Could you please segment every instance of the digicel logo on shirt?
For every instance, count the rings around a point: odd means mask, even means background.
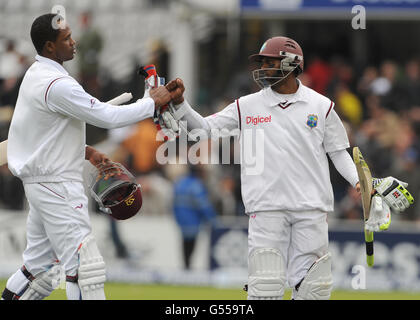
[[[264,117],[262,116],[257,116],[255,117],[251,116],[247,116],[246,119],[246,124],[248,124],[253,123],[251,124],[256,125],[260,123],[267,123],[271,122],[271,115],[269,116]]]

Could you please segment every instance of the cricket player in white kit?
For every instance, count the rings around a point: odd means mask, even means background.
[[[62,18],[53,14],[47,14],[36,18],[31,29],[31,37],[38,54],[35,61],[27,71],[21,85],[8,137],[8,166],[12,173],[23,181],[25,192],[30,207],[27,223],[27,246],[23,254],[23,267],[10,277],[1,299],[42,299],[52,292],[56,274],[48,271],[58,262],[64,269],[67,277],[66,290],[68,299],[104,299],[105,265],[91,232],[91,226],[88,214],[88,199],[85,194],[82,175],[84,160],[88,160],[95,166],[111,161],[105,156],[85,144],[85,122],[104,128],[115,128],[129,125],[153,116],[155,108],[168,103],[172,97],[165,87],[151,90],[150,96],[128,105],[114,106],[102,102],[88,94],[63,67],[63,62],[73,59],[75,52],[75,42],[72,38],[70,29]]]
[[[211,129],[240,129],[241,161],[241,178],[242,196],[246,212],[249,216],[248,299],[282,299],[286,284],[293,288],[293,299],[329,299],[332,288],[331,256],[328,250],[328,235],[327,214],[334,210],[333,190],[330,180],[327,154],[343,177],[354,187],[359,189],[357,170],[347,150],[350,146],[344,126],[334,109],[334,102],[304,85],[296,78],[303,70],[303,53],[297,41],[284,37],[274,37],[265,42],[259,53],[249,57],[261,65],[253,72],[254,80],[263,88],[259,92],[241,97],[221,111],[206,118],[201,116],[182,98],[173,101],[177,110],[172,116],[177,120],[185,120],[189,129],[203,128],[210,133]],[[389,210],[381,196],[379,203],[384,206],[382,211],[376,208],[375,221],[371,221],[375,226],[384,224]],[[184,87],[181,78],[167,84],[169,90]],[[256,161],[250,167],[248,159],[254,144]]]

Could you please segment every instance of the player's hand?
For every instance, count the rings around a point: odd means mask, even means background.
[[[361,192],[360,183],[358,182],[355,187],[356,190],[359,195],[361,195]]]
[[[384,231],[388,229],[390,225],[391,221],[391,210],[384,199],[379,195],[374,195],[372,199],[370,211],[369,218],[365,223],[365,229],[369,231],[375,232]]]
[[[117,176],[123,173],[119,166],[118,166],[116,162],[110,161],[106,161],[108,162],[101,163],[96,166],[99,172],[97,180],[99,180],[103,175],[104,179],[104,180],[108,180],[110,178],[114,176]]]
[[[112,161],[104,154],[95,150],[96,151],[92,152],[88,160],[90,161],[90,163],[96,167],[97,167],[100,165],[104,165]]]
[[[149,93],[150,97],[154,100],[155,104],[155,109],[159,109],[164,106],[168,104],[171,100],[172,99],[171,95],[168,90],[165,86],[161,86],[157,88],[150,89]]]
[[[387,177],[382,179],[378,179],[374,178],[373,182],[374,188],[378,194],[382,196],[385,201],[391,209],[398,213],[400,213],[407,209],[410,205],[414,203],[414,199],[407,189],[408,183],[403,182],[393,177]]]
[[[98,170],[99,172],[98,179],[103,175],[105,180],[106,180],[113,176],[121,174],[121,171],[118,166],[115,166],[115,163],[104,154],[95,150],[91,155],[89,159],[90,163],[95,166]]]
[[[178,78],[174,79],[176,80],[171,80],[167,85],[166,83],[166,87],[170,93],[173,104],[176,105],[181,104],[184,100],[183,94],[185,90],[185,88],[182,79]]]
[[[359,195],[360,197],[361,195],[361,189],[360,184],[358,181],[355,187],[356,191]],[[371,193],[373,195],[375,194],[375,190],[373,189]]]

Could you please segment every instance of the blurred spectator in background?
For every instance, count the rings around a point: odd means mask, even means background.
[[[120,234],[117,224],[117,223],[113,218],[109,217],[110,221],[110,232],[112,241],[115,247],[115,254],[117,258],[126,259],[130,258],[130,252],[129,252],[125,243],[121,237]]]
[[[162,141],[157,141],[156,137],[157,135],[157,129],[152,119],[147,119],[140,122],[136,125],[132,134],[125,138],[122,142],[122,146],[128,158],[128,167],[131,168],[136,175],[140,175],[150,173],[151,171],[159,169],[159,165],[156,159],[156,151],[162,143]]]
[[[357,133],[358,137],[356,138],[355,145],[358,145],[372,164],[373,173],[377,176],[385,176],[389,175],[389,168],[391,167],[393,159],[390,155],[391,149],[395,141],[397,135],[394,133],[399,132],[399,119],[395,113],[384,108],[382,105],[380,96],[375,95],[369,95],[366,99],[365,103],[369,117],[361,126],[359,131]]]
[[[101,33],[92,26],[93,18],[92,12],[87,11],[81,13],[79,18],[81,26],[80,37],[76,42],[76,55],[78,66],[78,77],[80,83],[86,92],[103,101],[103,93],[102,84],[99,80],[100,64],[100,56],[104,43]],[[105,139],[107,134],[105,129],[95,127],[87,123],[86,128],[87,145],[93,145]]]
[[[329,64],[327,63],[318,56],[315,56],[308,59],[309,61],[308,65],[304,73],[309,76],[311,88],[321,94],[325,95],[327,91],[327,87],[331,80],[332,74],[332,70]]]
[[[337,206],[336,210],[338,214],[338,218],[342,219],[353,220],[359,220],[363,219],[363,211],[360,194],[352,187],[348,187],[346,195],[339,202]]]
[[[98,76],[100,69],[100,54],[103,48],[103,41],[102,36],[96,29],[92,27],[92,12],[83,12],[80,17],[82,37],[76,42],[77,50],[77,54],[79,70],[79,75],[81,84],[87,92],[94,96],[99,97],[101,96],[100,87]]]
[[[125,158],[124,163],[126,163],[128,168],[137,178],[142,187],[142,192],[144,200],[143,204],[142,211],[148,214],[156,214],[161,215],[171,211],[171,204],[172,198],[167,195],[172,193],[172,186],[170,182],[165,176],[162,170],[162,166],[157,162],[157,156],[158,148],[162,145],[163,141],[157,141],[157,129],[152,119],[146,119],[135,126],[132,132],[121,143],[117,153],[119,158]]]
[[[398,133],[399,137],[395,142],[392,149],[392,156],[394,160],[392,164],[390,175],[398,175],[399,179],[408,183],[415,199],[420,199],[418,198],[420,191],[420,171],[416,165],[419,161],[419,151],[416,147],[416,143],[418,138],[410,121],[401,120],[400,123]],[[413,206],[413,208],[409,208],[404,215],[397,216],[398,218],[406,220],[415,220],[420,219],[420,215],[419,211],[418,200]]]
[[[405,68],[405,76],[402,82],[402,87],[404,94],[405,101],[405,105],[409,108],[420,104],[420,67],[418,59],[411,59],[406,63]]]
[[[26,70],[25,57],[17,51],[13,40],[7,40],[4,52],[0,54],[0,141],[6,140],[8,136],[9,127],[18,94],[21,81]],[[4,208],[15,210],[22,210],[24,206],[24,192],[22,182],[17,178],[12,175],[6,164],[0,168],[0,200]]]
[[[183,240],[183,256],[185,268],[190,270],[191,264],[191,259],[199,232],[201,225],[205,222],[214,223],[217,214],[209,200],[208,193],[204,183],[205,178],[203,165],[189,165],[186,173],[177,178],[174,184],[174,198],[173,209],[176,221],[180,228]]]
[[[392,89],[395,83],[398,69],[396,64],[393,61],[387,60],[381,64],[380,69],[380,76],[373,80],[370,86],[372,93],[379,96],[384,96],[389,93]]]
[[[346,83],[338,83],[335,89],[335,93],[334,100],[336,104],[335,109],[338,114],[344,119],[350,122],[354,126],[359,126],[361,122],[363,117],[363,113],[361,101],[359,99],[355,94],[351,92]]]
[[[24,206],[24,200],[25,198],[23,185],[20,180],[16,179],[10,172],[6,164],[5,166],[0,166],[0,202],[2,205],[2,207],[11,210],[23,210]]]
[[[8,40],[6,45],[5,52],[0,55],[0,106],[12,106],[14,107],[17,97],[21,79],[25,71],[24,58],[21,54],[16,51],[15,46],[15,42],[12,40]]]
[[[377,79],[373,81],[371,85],[371,89],[372,93],[380,97],[381,97],[381,103],[384,108],[391,111],[398,113],[408,109],[409,107],[409,100],[406,91],[408,90],[404,86],[402,80],[403,78],[399,72],[399,67],[395,62],[390,60],[386,60],[381,64],[380,71],[380,75]]]
[[[363,102],[370,93],[371,95],[371,88],[372,84],[378,76],[378,70],[373,66],[367,66],[363,71],[363,72],[356,85],[356,93]],[[366,114],[364,114],[364,117],[366,117]]]
[[[397,132],[399,128],[400,122],[399,117],[392,111],[386,109],[383,105],[380,97],[376,95],[369,95],[365,101],[368,114],[369,114],[369,119],[366,120],[361,128],[361,132],[365,134],[367,137],[377,141],[381,146],[387,148],[391,148],[396,141],[396,137],[395,132]]]
[[[335,93],[338,85],[343,85],[350,89],[353,93],[354,87],[353,89],[354,81],[354,76],[352,67],[344,58],[337,56],[332,58],[330,65],[331,65],[331,79],[328,84],[326,88],[326,93],[327,97],[334,98]]]

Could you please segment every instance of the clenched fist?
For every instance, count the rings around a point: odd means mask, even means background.
[[[168,90],[165,86],[159,86],[161,87],[151,89],[149,92],[150,97],[154,100],[155,104],[155,109],[159,109],[167,104],[171,101],[171,95]]]
[[[169,92],[171,96],[172,101],[174,105],[178,105],[184,101],[183,92],[184,94],[185,88],[182,79],[178,78],[175,78],[177,79],[171,81],[165,86]]]

